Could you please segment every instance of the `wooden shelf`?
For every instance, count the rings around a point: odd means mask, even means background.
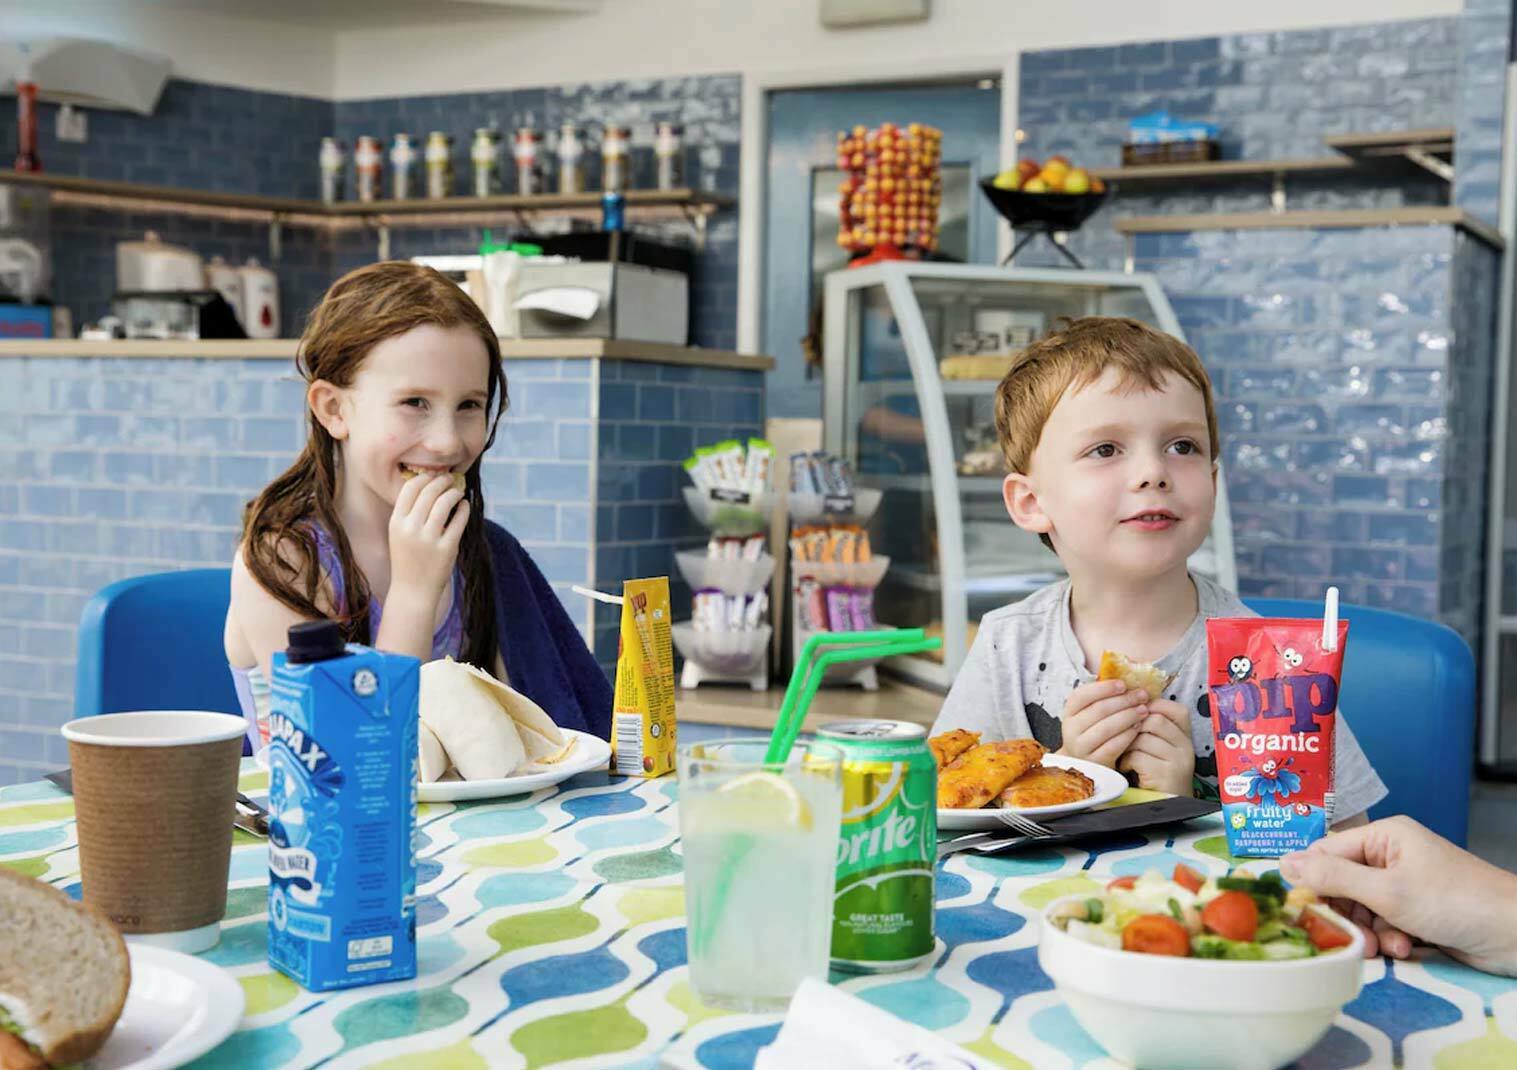
[[[1335,150],[1349,154],[1374,151],[1398,151],[1409,146],[1420,146],[1445,152],[1451,151],[1455,137],[1455,130],[1451,128],[1425,128],[1416,130],[1330,135],[1324,138],[1324,143]]]
[[[1178,179],[1225,180],[1254,177],[1267,177],[1297,174],[1341,172],[1354,169],[1356,163],[1344,157],[1323,157],[1319,158],[1286,160],[1236,160],[1094,169],[1090,173],[1108,182],[1119,182],[1125,184],[1170,182]]]
[[[1111,183],[1134,184],[1161,184],[1179,181],[1222,181],[1264,177],[1279,181],[1292,175],[1328,174],[1393,164],[1414,166],[1450,182],[1452,178],[1451,160],[1454,147],[1454,131],[1450,128],[1429,128],[1417,130],[1333,135],[1324,138],[1324,144],[1339,155],[1312,158],[1271,160],[1233,160],[1092,169],[1091,174]]]
[[[0,358],[46,358],[85,357],[138,358],[293,359],[300,343],[295,339],[249,340],[239,339],[163,340],[141,339],[99,340],[63,339],[0,340]],[[500,347],[503,360],[571,359],[576,360],[610,359],[767,372],[774,367],[774,358],[721,350],[612,339],[547,338],[543,339],[501,339]]]
[[[1353,210],[1310,210],[1275,212],[1159,215],[1122,217],[1113,221],[1114,229],[1121,234],[1158,233],[1213,230],[1321,228],[1351,228],[1385,226],[1448,225],[1462,228],[1499,250],[1504,244],[1498,231],[1459,208],[1448,206],[1413,206],[1400,208]]]
[[[166,212],[247,222],[274,223],[328,230],[400,226],[477,225],[534,214],[598,216],[601,210],[601,193],[522,195],[503,195],[486,198],[460,197],[426,200],[325,203],[309,200],[206,191],[64,175],[0,170],[0,182],[45,187],[53,191],[55,203],[75,206]],[[734,205],[730,197],[684,189],[669,191],[632,190],[625,193],[628,219],[687,218],[700,225],[709,215]]]

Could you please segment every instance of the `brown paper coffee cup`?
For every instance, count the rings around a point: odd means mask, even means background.
[[[70,750],[84,901],[104,912],[124,934],[185,951],[204,950],[216,944],[225,907],[238,773],[246,721],[227,714],[192,711],[146,711],[103,715],[76,720],[62,727]]]

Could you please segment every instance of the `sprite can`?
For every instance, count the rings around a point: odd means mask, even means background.
[[[934,870],[936,858],[936,765],[921,725],[885,720],[853,720],[831,724],[817,731],[818,739],[843,750],[843,814],[836,875],[831,960],[833,968],[853,972],[885,972],[909,968],[934,951]]]

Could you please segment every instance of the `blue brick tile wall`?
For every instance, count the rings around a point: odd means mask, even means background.
[[[1459,30],[1459,65],[1456,86],[1455,126],[1457,142],[1454,202],[1494,224],[1498,213],[1505,70],[1513,0],[1466,0]]]
[[[317,161],[320,139],[331,132],[333,103],[318,98],[249,90],[170,78],[152,116],[95,108],[87,109],[88,139],[82,144],[57,141],[55,104],[38,105],[38,149],[46,171],[155,185],[304,198],[319,197]],[[16,142],[15,108],[0,109],[0,144],[9,154]]]
[[[335,133],[351,149],[357,134],[389,137],[402,129],[420,136],[438,128],[454,135],[459,193],[469,182],[468,146],[474,127],[495,124],[505,132],[524,122],[554,132],[562,121],[578,122],[593,145],[585,160],[591,189],[600,183],[598,139],[601,124],[616,121],[632,128],[634,185],[653,186],[653,125],[660,120],[682,121],[687,131],[686,182],[699,189],[735,195],[738,190],[740,79],[732,75],[580,84],[534,89],[345,102],[253,91],[172,79],[152,117],[89,109],[89,140],[81,145],[56,141],[54,105],[39,107],[39,151],[49,172],[171,186],[310,198],[319,196],[317,158],[321,137]],[[206,221],[158,213],[140,214],[58,205],[53,208],[54,299],[72,308],[78,325],[107,313],[114,284],[115,245],[154,229],[166,241],[239,263],[251,256],[270,263],[266,225]],[[323,236],[298,227],[285,227],[282,256],[270,264],[280,276],[285,335],[294,336],[333,277],[378,258],[377,237],[366,230]],[[735,211],[714,218],[691,282],[692,341],[705,347],[734,349],[737,296],[737,228]],[[481,231],[467,227],[393,230],[392,256],[473,251],[480,247]],[[647,229],[671,240],[689,242],[692,230],[682,223],[653,223]],[[0,146],[15,145],[15,111],[0,108]]]
[[[596,489],[596,580],[604,590],[615,591],[625,579],[668,574],[676,621],[689,618],[689,589],[679,575],[673,552],[703,544],[707,536],[685,504],[682,489],[689,482],[679,465],[697,447],[732,438],[742,441],[762,434],[763,376],[761,372],[601,360],[598,474]],[[613,606],[596,605],[594,648],[599,660],[610,669],[616,658],[619,615]]]
[[[134,574],[231,563],[243,504],[290,464],[305,435],[302,386],[285,360],[143,360],[138,358],[5,358],[0,364],[6,383],[0,404],[0,784],[35,778],[66,761],[55,732],[73,711],[74,630],[87,599],[106,584]],[[591,616],[569,584],[592,582],[593,425],[596,403],[591,360],[513,360],[506,363],[511,406],[483,468],[487,516],[517,535],[588,637]]]
[[[1479,628],[1485,468],[1496,255],[1477,241],[1446,227],[1140,234],[1129,246],[1110,224],[1118,216],[1267,210],[1266,184],[1244,182],[1121,191],[1070,243],[1092,267],[1119,268],[1130,250],[1137,268],[1157,274],[1185,331],[1215,378],[1243,593],[1314,598],[1335,581],[1348,599],[1444,620],[1473,641]],[[1226,157],[1259,159],[1322,156],[1324,134],[1459,125],[1457,197],[1472,210],[1492,194],[1491,133],[1500,111],[1499,88],[1491,89],[1492,37],[1504,48],[1507,30],[1493,10],[1511,0],[1474,0],[1461,17],[1030,54],[1022,60],[1019,121],[1031,156],[1063,151],[1082,164],[1114,166],[1129,118],[1157,108],[1219,124]],[[1289,208],[1363,208],[1447,202],[1448,190],[1432,179],[1392,172],[1289,181]],[[1038,250],[1021,264],[1054,264],[1051,250]]]
[[[1225,158],[1283,159],[1329,156],[1322,139],[1327,134],[1450,126],[1455,118],[1463,20],[1451,17],[1314,30],[1251,34],[1023,54],[1018,121],[1026,136],[1020,152],[1038,158],[1061,151],[1083,166],[1116,167],[1130,119],[1161,108],[1179,117],[1217,123]],[[1269,182],[1255,181],[1120,192],[1071,239],[1070,246],[1089,267],[1120,268],[1126,250],[1110,223],[1115,216],[1269,210]],[[1446,202],[1446,190],[1436,179],[1397,175],[1288,181],[1289,207],[1304,209],[1379,207]],[[1056,252],[1035,246],[1017,262],[1024,266],[1059,266]]]
[[[1181,325],[1213,376],[1232,511],[1240,585],[1243,594],[1316,599],[1330,582],[1341,585],[1345,599],[1444,620],[1472,640],[1478,632],[1485,456],[1494,323],[1495,254],[1478,241],[1445,226],[1385,229],[1225,231],[1138,236],[1136,269],[1154,272],[1170,297]]]

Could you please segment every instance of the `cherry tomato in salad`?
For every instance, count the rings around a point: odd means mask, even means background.
[[[1348,946],[1352,941],[1350,935],[1337,925],[1319,915],[1316,911],[1308,908],[1303,910],[1300,919],[1300,926],[1317,949],[1325,951]]]
[[[1176,865],[1172,877],[1174,882],[1192,893],[1199,893],[1204,883],[1204,878],[1195,870],[1185,864],[1181,863]]]
[[[1226,891],[1210,901],[1202,908],[1202,924],[1208,930],[1227,939],[1246,942],[1254,940],[1258,927],[1258,907],[1250,895],[1240,891]]]
[[[1134,888],[1138,878],[1132,875],[1117,878],[1109,882],[1107,886],[1108,891],[1119,889],[1131,890]]]
[[[1142,915],[1129,922],[1122,931],[1122,946],[1124,950],[1142,953],[1183,957],[1190,956],[1190,937],[1184,926],[1172,918],[1164,915]]]

